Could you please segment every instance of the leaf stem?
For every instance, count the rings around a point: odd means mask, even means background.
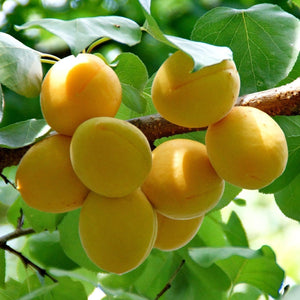
[[[87,49],[86,51],[87,53],[91,53],[94,48],[110,40],[111,40],[111,39],[107,37],[102,37],[104,38],[101,38],[92,43]]]
[[[45,53],[41,53],[41,58],[44,59],[44,58],[46,59],[48,58],[54,61],[54,63],[60,60],[60,58],[54,55]]]

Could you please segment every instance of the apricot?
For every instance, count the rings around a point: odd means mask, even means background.
[[[76,174],[89,189],[95,192],[108,197],[122,197],[132,192],[140,186],[150,171],[152,162],[151,150],[148,141],[142,132],[135,126],[125,121],[113,118],[105,117],[98,117],[86,121],[79,126],[73,135],[70,149],[72,165]]]
[[[96,56],[91,54],[80,54],[76,57],[72,55],[62,59],[53,65],[46,75],[42,84],[40,97],[42,112],[47,123],[56,131],[62,134],[68,135],[72,135],[77,127],[84,121],[93,117],[104,116],[114,117],[118,110],[121,103],[122,94],[120,82],[116,74],[103,60]]]
[[[203,127],[216,122],[225,116],[232,108],[238,96],[240,87],[240,78],[234,62],[231,60],[225,60],[217,64],[205,67],[195,72],[192,72],[194,65],[193,59],[188,55],[181,51],[177,51],[166,60],[159,69],[154,79],[152,87],[152,93],[153,103],[158,112],[166,119],[171,122],[178,125],[192,128]]]
[[[80,181],[74,172],[71,163],[69,153],[71,138],[59,134],[44,139],[31,147],[25,154],[21,160],[16,173],[16,185],[23,199],[29,206],[44,212],[60,213],[69,211],[81,207],[89,191]]]
[[[80,213],[79,228],[79,232],[82,244],[88,256],[97,266],[106,271],[118,274],[125,273],[136,268],[147,258],[153,247],[157,231],[157,218],[154,210],[144,194],[138,189],[126,196],[118,198],[109,198],[90,192],[85,201]]]
[[[184,246],[192,240],[192,239],[197,233],[202,223],[204,216],[202,216],[190,219],[184,220],[173,219],[169,218],[157,213],[157,219],[158,223],[157,230],[157,236],[155,242],[154,247],[163,251],[170,251],[178,249]]]
[[[224,187],[224,180],[219,177],[211,165],[206,152],[206,147],[201,143],[196,141],[185,139],[175,139],[166,141],[153,150],[152,157],[153,162],[151,171],[142,185],[142,189],[156,210],[167,217],[177,219],[187,219],[197,217],[203,215],[211,209],[217,204],[223,193]]]
[[[232,184],[247,189],[259,189],[269,184],[282,174],[286,166],[288,155],[288,149],[284,133],[276,122],[266,113],[258,109],[251,107],[235,107],[225,118],[218,122],[209,126],[206,135],[206,141],[208,156],[213,166],[220,177]]]

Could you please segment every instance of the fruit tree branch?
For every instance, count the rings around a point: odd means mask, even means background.
[[[0,249],[2,249],[11,253],[19,258],[23,263],[25,267],[29,266],[36,270],[42,277],[48,276],[53,282],[57,282],[57,280],[52,276],[44,269],[40,267],[22,254],[22,253],[16,250],[7,244],[10,240],[24,236],[34,233],[35,233],[34,229],[30,228],[26,228],[24,229],[22,228],[24,220],[24,217],[23,212],[21,209],[21,214],[18,220],[16,229],[13,231],[0,237]]]
[[[288,84],[275,88],[242,96],[237,99],[236,106],[253,106],[267,113],[272,116],[279,115],[300,115],[300,76],[298,79]],[[167,121],[158,114],[152,115],[127,120],[131,123],[139,128],[146,136],[149,141],[150,145],[152,145],[156,139],[173,135],[195,131],[203,130],[206,128],[194,128],[194,129],[178,126]],[[21,158],[30,147],[24,147],[17,149],[10,149],[0,148],[0,174],[5,167],[18,164]]]

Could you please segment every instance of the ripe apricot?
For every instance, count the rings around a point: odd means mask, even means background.
[[[91,190],[102,195],[109,197],[122,197],[132,192],[140,186],[150,171],[152,162],[151,150],[148,141],[142,132],[136,127],[128,122],[113,118],[105,117],[98,117],[86,121],[79,126],[72,137],[71,148],[71,161],[75,172],[84,184]]]
[[[153,152],[152,158],[153,162],[151,171],[142,186],[142,189],[156,210],[160,213],[170,218],[179,219],[187,219],[197,217],[204,214],[211,209],[217,204],[223,193],[224,187],[224,180],[219,177],[211,165],[206,152],[206,147],[199,142],[186,139],[169,140],[159,145]]]
[[[79,232],[82,244],[88,256],[97,266],[106,271],[121,274],[127,272],[136,268],[146,259],[153,247],[157,231],[157,218],[154,210],[144,194],[138,189],[132,193],[124,197],[118,198],[109,198],[90,192],[81,210],[79,224]]]
[[[65,212],[81,207],[89,191],[80,181],[74,172],[71,163],[69,153],[71,138],[63,135],[54,135],[43,140],[32,146],[26,153],[21,160],[16,173],[16,185],[24,201],[30,206],[36,209],[46,212],[58,213]]]
[[[195,236],[199,229],[202,223],[204,216],[200,216],[195,218],[184,220],[173,219],[169,218],[157,213],[157,219],[158,223],[157,230],[157,235],[154,246],[156,248],[165,251],[170,251],[178,249],[186,245]]]
[[[164,118],[173,123],[181,126],[193,128],[206,126],[219,120],[227,114],[233,106],[238,96],[240,87],[240,81],[238,72],[232,60],[225,60],[217,64],[205,67],[195,72],[192,72],[194,65],[193,59],[188,55],[181,51],[177,51],[166,60],[159,69],[154,79],[152,87],[152,93],[153,103],[157,110]]]
[[[77,56],[69,56],[62,59],[53,65],[46,75],[42,83],[40,99],[43,115],[49,125],[58,132],[67,135],[72,135],[77,127],[84,121],[93,117],[104,116],[114,117],[118,110],[121,103],[122,94],[120,82],[116,74],[103,60],[96,56],[91,54],[80,54]]]
[[[252,107],[235,107],[224,119],[208,127],[206,138],[207,151],[210,160],[217,173],[225,180],[234,185],[247,189],[259,189],[269,184],[274,180],[281,175],[285,168],[288,156],[288,149],[284,133],[279,126],[269,115],[264,112]]]

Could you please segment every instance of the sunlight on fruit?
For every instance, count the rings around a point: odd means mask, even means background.
[[[49,125],[55,130],[60,133],[68,135],[72,135],[77,127],[83,122],[88,119],[103,116],[114,117],[118,110],[121,103],[122,93],[120,81],[115,73],[103,60],[96,56],[91,54],[79,54],[77,57],[69,56],[57,62],[47,73],[43,81],[41,92],[41,106],[44,117]]]
[[[156,214],[151,205],[143,193],[138,189],[129,195],[119,198],[108,198],[91,192],[86,199],[80,213],[79,230],[81,242],[89,258],[99,267],[104,270],[118,274],[122,274],[134,269],[142,263],[148,256],[153,247],[157,232],[157,219]]]
[[[188,55],[181,51],[177,51],[164,62],[158,71],[153,82],[152,91],[153,103],[157,110],[164,118],[173,123],[181,126],[190,127],[203,127],[218,121],[226,115],[233,106],[238,96],[240,87],[240,79],[234,62],[230,60],[225,60],[217,64],[205,67],[195,72],[192,72],[194,64],[193,59]]]
[[[132,192],[141,185],[150,171],[152,162],[151,150],[148,141],[142,132],[135,126],[127,122],[118,119],[106,117],[100,117],[87,120],[78,127],[73,136],[70,149],[72,165],[76,174],[85,185],[91,190],[99,194],[109,197],[122,197]]]
[[[69,152],[71,142],[71,138],[63,135],[57,134],[42,140],[31,147],[22,158],[16,173],[16,182],[17,188],[25,202],[31,207],[45,212],[60,213],[70,211],[80,207],[89,191],[77,177],[72,167],[70,159]]]
[[[173,139],[165,142],[156,147],[152,154],[153,163],[151,171],[142,186],[142,189],[152,204],[158,212],[170,218],[181,219],[187,219],[197,217],[204,214],[211,209],[217,204],[223,193],[224,187],[224,182],[216,173],[209,162],[205,145],[199,142],[187,139]]]
[[[220,177],[230,183],[245,189],[259,189],[268,185],[281,175],[286,166],[288,155],[287,143],[284,133],[277,123],[267,114],[260,110],[252,107],[234,107],[228,115],[218,122],[209,126],[206,135],[206,143],[208,156],[214,168]]]

